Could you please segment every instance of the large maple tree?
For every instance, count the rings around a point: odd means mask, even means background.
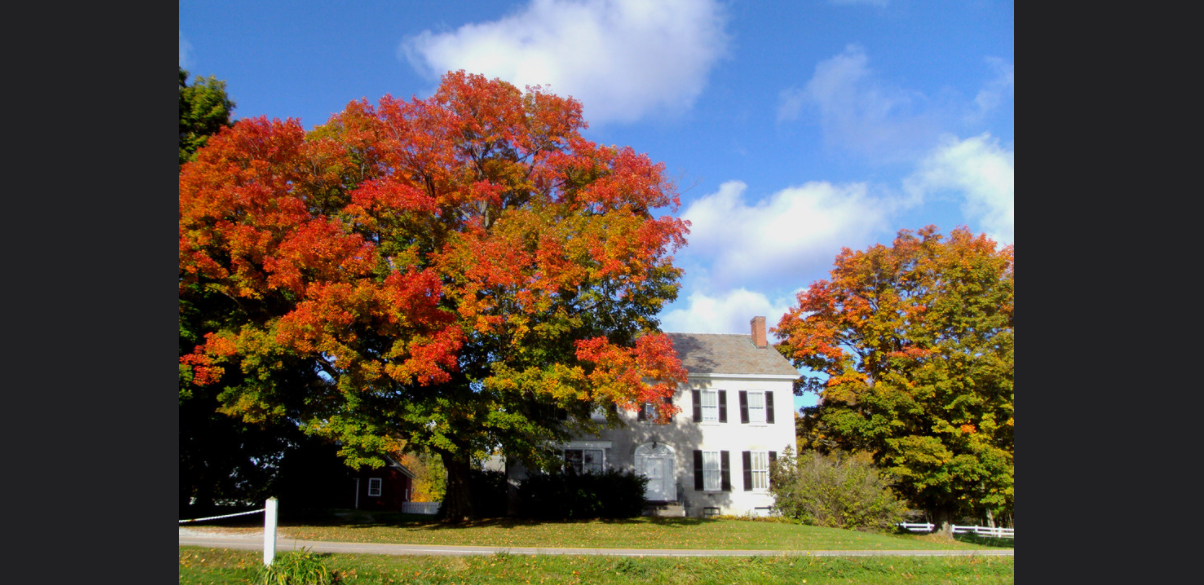
[[[686,374],[654,317],[676,295],[681,271],[672,264],[672,252],[685,243],[687,224],[671,215],[653,216],[656,208],[676,209],[680,201],[662,166],[628,148],[600,146],[582,138],[581,104],[531,87],[524,92],[507,83],[461,72],[446,74],[437,92],[428,99],[357,101],[308,133],[297,120],[244,119],[213,137],[182,170],[179,181],[179,266],[181,299],[221,299],[203,342],[180,360],[187,378],[197,387],[220,387],[220,411],[248,422],[289,420],[310,434],[338,442],[349,466],[381,465],[381,455],[402,446],[439,452],[449,472],[444,512],[451,519],[473,516],[466,482],[473,459],[499,446],[537,467],[550,461],[549,443],[594,426],[590,413],[601,408],[611,424],[620,424],[614,407],[632,409],[647,401],[662,403],[662,417],[675,411],[667,401]]]
[[[947,532],[951,520],[962,514],[1014,514],[1014,246],[999,247],[994,241],[961,228],[944,237],[931,225],[916,233],[902,229],[891,246],[875,245],[863,251],[844,250],[837,256],[830,280],[819,280],[797,295],[798,303],[783,316],[776,330],[782,341],[777,348],[796,365],[818,373],[800,386],[819,392],[821,403],[807,412],[807,436],[813,447],[836,446],[870,451],[878,464],[895,476],[897,489],[915,505],[928,511]]]

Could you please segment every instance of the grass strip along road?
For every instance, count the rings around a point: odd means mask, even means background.
[[[670,518],[640,518],[608,521],[542,522],[501,519],[486,520],[456,525],[444,525],[426,518],[418,519],[412,516],[378,514],[334,522],[298,524],[283,522],[279,530],[280,537],[294,540],[453,546],[534,548],[702,549],[719,550],[819,551],[824,550],[986,550],[990,548],[1014,548],[1014,539],[984,539],[966,535],[951,541],[931,535],[878,534],[802,525],[779,521],[753,520]],[[252,533],[262,530],[262,526],[245,525],[241,528],[229,526],[222,531]]]
[[[508,584],[561,583],[637,584],[644,583],[692,584],[762,584],[939,583],[1014,583],[1014,557],[967,556],[955,557],[866,557],[850,558],[803,556],[686,558],[589,556],[524,556],[504,553],[478,556],[393,556],[358,554],[315,555],[337,576],[339,583],[360,584],[412,583],[417,584],[486,583]],[[183,585],[254,583],[262,558],[261,552],[193,547],[179,547],[179,583]]]

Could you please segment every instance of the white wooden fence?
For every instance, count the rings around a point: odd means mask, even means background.
[[[179,520],[180,524],[226,518],[265,512],[263,561],[265,566],[270,566],[274,561],[277,538],[278,508],[278,500],[274,496],[265,501],[265,508],[243,512],[202,518]]]
[[[963,533],[973,533],[982,536],[989,536],[999,538],[1015,538],[1015,528],[997,528],[981,526],[963,526],[953,525],[952,530],[954,534]]]
[[[403,502],[401,510],[403,513],[433,515],[438,513],[441,502]]]
[[[997,528],[982,526],[968,526],[952,525],[952,532],[955,534],[962,534],[973,533],[980,536],[989,536],[999,538],[1015,538],[1015,528]],[[930,523],[900,523],[897,525],[911,532],[930,532],[935,529],[935,525]]]

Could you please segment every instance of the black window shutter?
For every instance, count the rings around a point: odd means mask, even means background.
[[[752,490],[752,472],[751,451],[742,451],[743,477],[744,491],[748,491]]]
[[[727,396],[725,390],[718,390],[718,414],[720,423],[727,423]]]
[[[693,410],[693,422],[701,422],[702,420],[701,391],[699,390],[692,390]]]
[[[739,399],[741,415],[741,424],[749,424],[749,419],[748,406],[747,391],[739,391]]]
[[[766,423],[771,424],[775,423],[774,416],[774,412],[773,391],[766,391],[764,394],[766,413]]]
[[[728,451],[721,451],[721,471],[722,483],[721,487],[722,491],[731,491],[730,466],[730,459]]]
[[[770,486],[772,479],[773,472],[772,472],[774,464],[776,461],[777,453],[774,451],[769,451],[768,455],[769,459],[770,471],[769,475],[770,479]]]
[[[641,403],[637,417],[638,421],[645,421],[646,417],[647,403]]]
[[[694,468],[694,480],[695,490],[700,491],[704,490],[703,467],[703,458],[701,450],[693,450]]]

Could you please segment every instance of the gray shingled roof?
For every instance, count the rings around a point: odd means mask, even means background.
[[[725,374],[766,374],[799,376],[798,371],[771,345],[764,349],[757,349],[753,343],[751,335],[725,334],[665,333],[671,338],[679,358],[689,373],[694,374],[704,373]]]

